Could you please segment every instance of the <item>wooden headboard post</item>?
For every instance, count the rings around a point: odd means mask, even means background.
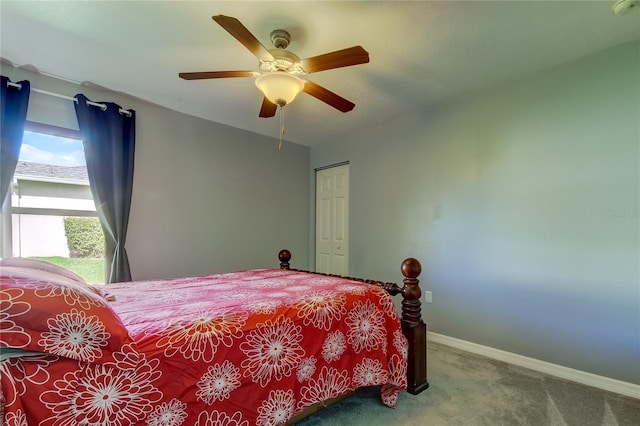
[[[290,265],[289,261],[291,260],[291,254],[289,250],[283,249],[278,253],[278,257],[280,261],[280,269],[284,269],[288,270],[290,269]]]
[[[402,306],[402,317],[401,322],[403,333],[408,340],[409,344],[408,357],[408,369],[407,374],[408,384],[407,391],[412,394],[416,395],[429,387],[427,379],[426,327],[421,317],[421,302],[420,304],[421,291],[417,277],[420,275],[422,268],[420,263],[417,259],[411,258],[404,260],[401,266],[402,273],[405,277],[403,281],[404,285],[400,291],[403,297]]]
[[[408,352],[407,378],[408,382],[407,391],[412,394],[416,395],[429,387],[427,379],[426,325],[421,318],[421,306],[420,299],[422,294],[417,277],[419,276],[422,270],[420,262],[414,258],[408,258],[401,264],[401,271],[404,277],[402,289],[397,284],[372,280],[365,280],[360,278],[344,277],[352,280],[361,281],[382,287],[392,295],[403,294],[401,324],[403,333],[408,340],[409,345]],[[291,254],[289,250],[284,249],[279,252],[278,257],[280,261],[280,269],[290,270]],[[311,272],[301,270],[293,269],[303,272]],[[335,276],[330,274],[320,274],[324,275]]]

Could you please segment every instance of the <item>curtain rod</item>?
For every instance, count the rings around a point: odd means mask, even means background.
[[[73,101],[71,102],[77,103],[78,102],[76,98],[39,89],[31,87],[31,91],[38,93],[55,97],[63,99]],[[106,110],[107,106],[104,104],[90,101],[86,101],[87,105],[99,107],[103,110]],[[20,83],[7,82],[7,85],[13,87],[17,88],[20,90],[22,87]],[[120,108],[118,113],[126,115],[129,117],[131,116],[131,112]]]

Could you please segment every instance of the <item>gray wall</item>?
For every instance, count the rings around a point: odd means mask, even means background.
[[[350,274],[398,281],[398,265],[404,257],[415,256],[423,263],[422,287],[433,291],[433,304],[422,304],[429,329],[442,334],[631,383],[640,384],[639,163],[640,130],[640,42],[635,42],[499,87],[360,132],[326,146],[311,149],[311,169],[342,161],[350,161],[351,180],[350,185]]]
[[[116,102],[125,108],[136,110],[136,156],[132,206],[126,247],[129,255],[133,277],[137,280],[216,273],[248,268],[279,267],[277,252],[287,247],[294,253],[297,267],[307,268],[308,250],[309,148],[287,143],[281,152],[277,148],[278,140],[182,114],[126,95],[104,91],[89,85],[78,85],[2,64],[1,72],[13,81],[28,79],[35,88],[69,96],[84,92],[91,100]],[[78,129],[72,102],[32,92],[28,120]]]

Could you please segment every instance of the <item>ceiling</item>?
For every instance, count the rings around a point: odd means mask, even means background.
[[[452,98],[461,97],[505,81],[515,81],[534,73],[640,37],[640,7],[620,17],[612,12],[613,0],[591,1],[334,1],[256,2],[234,1],[87,1],[83,2],[55,1],[0,1],[0,55],[4,61],[80,83],[90,83],[135,96],[170,109],[277,138],[279,134],[279,118],[258,118],[262,97],[251,78],[186,81],[177,77],[179,72],[259,69],[256,57],[210,18],[219,14],[236,17],[266,48],[271,48],[270,31],[280,28],[291,32],[292,40],[288,49],[303,59],[360,44],[369,52],[371,63],[310,74],[304,77],[357,104],[353,111],[343,114],[303,92],[285,108],[286,140],[309,146],[335,140],[355,130],[397,118]]]

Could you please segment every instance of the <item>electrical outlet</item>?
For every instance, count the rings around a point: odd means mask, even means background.
[[[425,291],[425,302],[428,303],[432,303],[432,292],[430,291]]]

